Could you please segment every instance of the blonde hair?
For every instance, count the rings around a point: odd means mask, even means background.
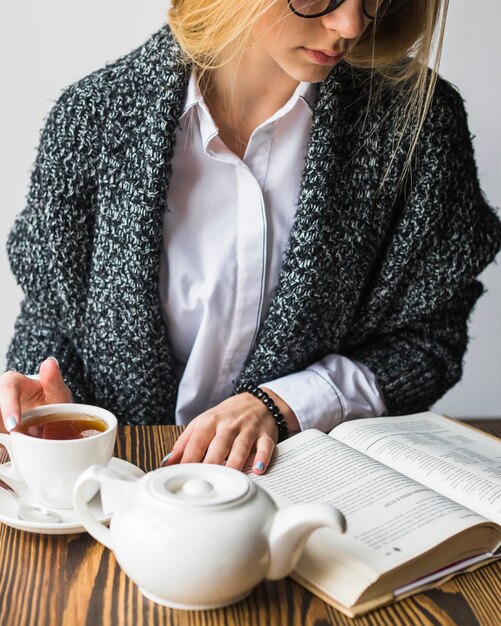
[[[353,66],[368,69],[382,78],[381,84],[390,84],[401,90],[401,96],[398,100],[399,111],[395,115],[394,127],[401,142],[405,130],[410,129],[410,146],[402,174],[402,179],[410,167],[419,136],[432,100],[438,74],[442,50],[449,0],[406,0],[396,14],[388,16],[379,21],[375,21],[372,29],[367,29],[347,59]],[[390,165],[394,158],[399,144],[394,149]]]
[[[406,129],[411,129],[410,147],[404,173],[410,166],[413,153],[433,96],[441,54],[448,4],[448,0],[407,0],[396,13],[373,21],[344,60],[355,67],[369,70],[369,76],[377,75],[381,78],[380,85],[392,85],[398,89],[401,95],[395,128],[400,127],[398,136],[402,137]],[[248,42],[254,26],[259,18],[273,6],[287,0],[231,0],[231,5],[225,0],[173,0],[173,5],[169,12],[169,24],[182,50],[182,61],[197,68],[202,75],[220,67],[231,60],[240,57]]]

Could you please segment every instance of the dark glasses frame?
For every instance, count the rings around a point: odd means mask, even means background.
[[[290,10],[299,17],[306,19],[311,19],[323,16],[337,9],[345,0],[331,0],[326,9],[320,12],[313,14],[304,14],[295,9],[293,5],[295,0],[287,0]],[[392,9],[398,10],[403,3],[402,1],[394,0],[383,0],[380,15],[378,15],[378,19],[385,16],[390,10],[390,14],[394,12]],[[366,17],[372,20],[376,18],[376,15],[369,14],[366,7],[367,0],[363,0],[362,7],[363,12]]]

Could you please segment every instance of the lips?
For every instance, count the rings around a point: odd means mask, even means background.
[[[343,55],[345,51],[334,51],[323,49],[309,49],[314,52],[319,52],[327,56],[334,57],[338,57]]]
[[[318,64],[325,65],[335,65],[342,57],[345,51],[341,51],[323,50],[315,49],[303,48],[304,51],[309,58],[313,61]]]

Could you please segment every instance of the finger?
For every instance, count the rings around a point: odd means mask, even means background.
[[[235,439],[229,455],[226,462],[226,466],[239,470],[243,469],[245,463],[249,456],[252,447],[253,441],[241,436]]]
[[[45,399],[47,403],[67,403],[72,402],[72,396],[71,392],[65,383],[60,370],[57,360],[53,357],[49,357],[41,363],[39,374],[40,380],[44,390]]]
[[[186,463],[201,462],[205,455],[208,447],[214,435],[213,430],[205,429],[194,429],[192,434],[185,448],[180,461],[182,463]]]
[[[16,372],[7,372],[0,378],[0,408],[4,426],[7,432],[14,430],[21,423],[21,404],[20,397],[21,393],[20,389],[23,376]]]
[[[190,438],[193,431],[193,423],[192,421],[181,434],[176,441],[171,452],[168,453],[162,460],[161,465],[164,466],[175,464],[180,462],[184,452],[184,450]]]
[[[255,457],[255,450],[251,450],[250,454],[249,455],[244,464],[243,470],[245,471],[249,470],[249,471],[253,468]]]
[[[217,432],[215,437],[211,441],[206,453],[204,460],[205,463],[218,464],[222,464],[227,458],[231,450],[235,440],[235,435],[226,430],[226,431]]]
[[[253,472],[257,474],[263,474],[267,470],[275,447],[275,443],[269,435],[265,435],[260,437],[257,443],[255,457],[253,467]]]
[[[172,456],[172,451],[165,455],[160,464],[161,467],[167,466],[169,461]]]

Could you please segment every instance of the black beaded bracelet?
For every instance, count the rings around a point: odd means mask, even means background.
[[[289,434],[289,429],[284,417],[277,406],[266,392],[256,385],[243,385],[236,390],[235,394],[246,392],[251,394],[263,402],[271,414],[278,427],[278,442],[282,441],[288,438]]]

